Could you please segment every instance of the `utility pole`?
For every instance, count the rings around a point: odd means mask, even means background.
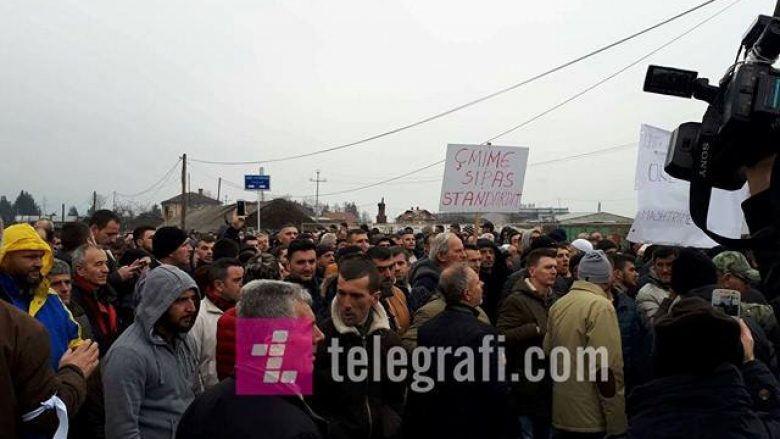
[[[60,223],[63,224],[64,224],[65,220],[65,205],[66,204],[62,203],[61,208],[61,212],[62,214]]]
[[[219,201],[220,200],[221,190],[221,185],[222,179],[223,178],[219,177],[218,182],[218,186],[217,195],[216,199]]]
[[[98,209],[96,208],[97,200],[97,195],[96,191],[93,191],[93,196],[92,211],[93,215],[96,211]]]
[[[261,206],[263,201],[264,195],[264,191],[259,189],[258,193],[257,210],[257,226],[256,235],[260,233],[261,227]],[[264,167],[259,167],[259,175],[264,175]]]
[[[186,214],[187,210],[188,198],[186,191],[187,187],[187,155],[185,152],[182,157],[182,164],[181,187],[181,198],[180,221],[180,226],[182,230],[186,232]]]
[[[319,168],[316,172],[317,177],[315,178],[317,179],[310,179],[310,182],[315,182],[316,184],[315,207],[315,216],[318,217],[320,216],[319,211],[319,205],[318,201],[319,197],[319,183],[323,183],[328,181],[325,179],[321,179],[319,178],[320,174]]]

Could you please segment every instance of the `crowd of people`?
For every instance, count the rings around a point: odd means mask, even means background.
[[[633,243],[597,231],[569,237],[562,229],[522,231],[485,222],[477,229],[456,224],[384,234],[368,227],[331,226],[307,234],[290,224],[272,233],[248,234],[242,217],[235,216],[218,231],[190,234],[176,227],[139,227],[124,235],[121,218],[109,210],[96,211],[87,222],[66,223],[57,231],[49,221],[11,225],[3,229],[0,266],[0,437],[111,438],[577,438],[628,437],[759,438],[780,437],[780,388],[777,381],[780,334],[776,314],[779,282],[778,239],[768,216],[771,199],[756,191],[744,208],[750,230],[767,244],[746,253],[719,248],[705,250]],[[237,395],[235,378],[237,325],[241,318],[313,318],[313,392],[309,395]],[[457,380],[458,366],[453,358],[435,358],[419,373],[439,380],[428,390],[391,378],[383,362],[393,349],[480,348],[489,340],[497,340],[485,363],[476,360],[476,375],[488,379]],[[381,376],[364,381],[338,380],[354,358],[327,350],[334,341],[344,348],[365,347],[367,367],[377,366]],[[605,353],[585,371],[586,378],[565,377],[567,365],[548,354],[600,348]],[[719,289],[739,293],[739,318],[731,318],[710,304]],[[502,368],[511,379],[486,372]]]

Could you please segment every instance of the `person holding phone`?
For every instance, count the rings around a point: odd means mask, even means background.
[[[758,359],[753,333],[743,319],[737,320],[715,310],[709,302],[699,297],[679,297],[666,315],[661,317],[655,327],[656,339],[654,364],[655,380],[636,389],[629,398],[629,436],[635,438],[653,438],[676,437],[700,438],[723,437],[728,431],[728,437],[780,437],[780,384],[764,362]],[[753,250],[762,280],[762,288],[771,304],[780,305],[780,220],[773,215],[774,203],[778,202],[770,189],[775,158],[772,154],[746,170],[751,197],[742,206],[751,236],[761,240],[762,244]],[[674,266],[672,280],[684,285],[686,277],[697,273]],[[717,282],[717,273],[713,268],[712,276]]]
[[[231,218],[229,224],[226,218],[227,227],[218,234],[220,238],[230,239],[241,245],[241,232],[243,231],[246,224],[246,217],[245,206],[243,212],[239,212],[240,203],[237,203],[236,208],[231,213]]]

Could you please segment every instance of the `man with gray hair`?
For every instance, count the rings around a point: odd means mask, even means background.
[[[325,436],[325,421],[313,413],[301,396],[263,395],[236,395],[236,376],[230,376],[195,399],[183,416],[177,430],[177,438],[204,438],[226,437],[245,438],[292,437],[320,438]],[[268,280],[255,280],[245,285],[241,291],[241,298],[237,306],[238,318],[305,318],[314,320],[310,296],[298,285],[285,282]],[[324,335],[314,323],[312,339],[313,349],[324,340]]]
[[[106,353],[121,332],[126,326],[119,317],[116,307],[117,294],[108,282],[109,276],[109,264],[106,252],[93,244],[85,244],[75,249],[72,255],[73,273],[74,273],[70,307],[75,319],[80,322],[86,319],[89,324],[81,328],[90,332],[103,349],[101,353]]]
[[[436,235],[431,241],[428,257],[415,263],[409,275],[411,287],[408,304],[412,313],[427,303],[435,291],[438,284],[441,272],[448,267],[456,263],[463,262],[465,258],[463,242],[457,235],[449,232]]]
[[[426,375],[437,380],[434,391],[416,391],[412,385],[409,392],[404,420],[404,438],[452,437],[487,438],[505,438],[512,425],[508,384],[498,376],[499,364],[502,360],[498,351],[498,334],[490,325],[480,321],[478,308],[483,296],[483,285],[477,273],[465,264],[457,263],[443,270],[439,284],[439,288],[446,302],[445,310],[423,325],[418,331],[418,349],[455,352],[448,356],[435,355]],[[470,358],[472,375],[465,380],[456,376],[454,371]],[[444,376],[435,376],[434,371],[445,370]],[[457,354],[468,350],[473,355]],[[478,353],[485,351],[485,356],[480,358]]]

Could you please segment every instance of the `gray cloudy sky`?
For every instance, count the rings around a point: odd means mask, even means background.
[[[696,5],[700,0],[579,0],[525,1],[395,0],[134,1],[130,2],[10,0],[0,3],[0,145],[0,192],[13,199],[22,188],[32,192],[39,203],[45,198],[49,212],[61,203],[85,208],[93,192],[134,194],[151,186],[173,166],[182,151],[197,159],[232,161],[272,159],[349,142],[410,123],[520,81]],[[356,147],[315,157],[267,165],[275,195],[313,195],[316,168],[329,181],[321,186],[321,193],[345,190],[395,176],[444,158],[446,143],[480,143],[572,95],[669,40],[729,3],[721,0],[659,30],[523,88],[423,126]],[[733,60],[741,36],[758,13],[772,13],[772,1],[744,0],[719,17],[586,96],[493,143],[530,147],[530,164],[637,141],[641,122],[669,129],[684,121],[700,119],[704,103],[642,93],[641,87],[648,62],[696,70],[716,80]],[[593,211],[600,199],[604,210],[633,215],[635,208],[633,185],[636,148],[627,148],[604,154],[528,168],[523,202],[569,206],[574,211]],[[394,183],[348,194],[320,198],[329,203],[352,200],[375,216],[377,202],[383,195],[393,216],[411,205],[437,211],[442,165]],[[218,176],[238,184],[253,166],[220,166],[191,163],[191,186],[216,193]],[[140,203],[157,202],[178,193],[179,177],[173,174],[160,188],[131,200]],[[230,200],[255,196],[234,187],[222,187]]]

